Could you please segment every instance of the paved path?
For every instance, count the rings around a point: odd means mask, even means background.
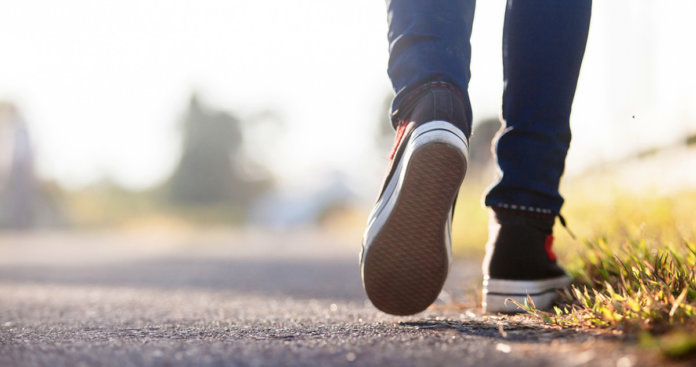
[[[479,264],[459,260],[448,283],[442,300],[435,308],[412,317],[392,317],[378,312],[366,300],[361,288],[357,263],[359,240],[308,233],[281,234],[223,233],[166,235],[124,234],[44,234],[0,236],[0,366],[273,366],[277,365],[468,366],[631,366],[652,365],[656,362],[615,337],[548,328],[524,317],[481,316],[479,310],[452,307],[451,298],[466,299],[468,285],[477,282]]]

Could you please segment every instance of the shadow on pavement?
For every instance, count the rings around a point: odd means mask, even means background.
[[[616,335],[598,332],[597,330],[585,331],[574,328],[561,329],[545,326],[541,324],[537,326],[529,322],[503,321],[470,320],[464,321],[436,320],[425,320],[427,321],[400,322],[398,326],[422,330],[454,331],[471,336],[482,337],[510,342],[521,342],[544,343],[563,339],[576,341],[583,341],[583,339],[598,338],[605,340],[624,340],[627,336]]]

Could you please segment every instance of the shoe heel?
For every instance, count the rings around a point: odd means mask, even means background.
[[[410,157],[403,180],[394,194],[396,202],[383,225],[366,251],[363,269],[363,280],[366,292],[373,305],[384,312],[395,315],[409,315],[423,311],[434,302],[443,287],[449,268],[447,221],[450,215],[452,203],[466,172],[466,158],[460,149],[445,143],[433,141],[419,146]]]

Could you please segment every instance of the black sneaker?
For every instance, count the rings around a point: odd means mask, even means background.
[[[381,311],[396,315],[409,315],[423,311],[436,300],[446,279],[451,262],[451,220],[454,201],[467,169],[468,151],[468,140],[461,127],[469,132],[465,106],[459,93],[447,84],[434,83],[423,88],[401,114],[403,120],[399,124],[390,167],[378,200],[369,218],[364,236],[360,263],[363,284],[369,299]]]
[[[537,309],[547,309],[552,306],[557,295],[556,290],[569,286],[571,279],[557,263],[555,255],[552,250],[553,240],[552,229],[556,215],[540,213],[525,207],[508,206],[508,209],[497,207],[490,210],[489,235],[483,266],[483,307],[485,312],[499,312],[510,313],[523,311],[516,305],[506,300],[513,299],[523,305],[527,302],[527,296],[531,297]]]

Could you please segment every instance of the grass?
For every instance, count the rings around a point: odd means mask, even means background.
[[[645,347],[659,349],[666,357],[677,358],[696,356],[696,245],[685,241],[679,246],[666,245],[655,248],[648,245],[645,240],[628,240],[621,245],[613,246],[602,239],[585,242],[586,248],[579,256],[578,265],[570,270],[575,279],[570,289],[563,292],[559,303],[551,313],[536,309],[531,299],[523,304],[515,303],[528,313],[546,322],[567,328],[605,328],[639,335],[639,341]]]
[[[576,241],[565,239],[560,247],[561,261],[574,277],[574,284],[561,295],[561,300],[551,313],[536,309],[531,301],[517,305],[531,315],[564,328],[602,328],[638,336],[641,345],[660,350],[666,357],[679,358],[696,356],[696,243],[694,234],[696,229],[696,191],[687,191],[664,196],[642,193],[613,193],[608,201],[606,197],[599,200],[588,200],[592,195],[578,196],[579,200],[567,206],[566,215],[578,225],[584,239]]]
[[[670,329],[675,324],[687,326],[695,321],[696,311],[696,247],[689,243],[682,243],[683,248],[676,248],[665,246],[652,249],[642,240],[627,240],[622,246],[611,246],[603,240],[586,241],[587,250],[580,254],[581,267],[573,269],[572,273],[576,280],[574,285],[564,298],[571,305],[562,309],[556,307],[556,316],[564,316],[569,315],[574,324],[587,323],[594,325],[614,327],[629,331],[641,331],[646,330],[660,332]]]
[[[574,277],[573,286],[561,295],[559,305],[550,312],[538,310],[530,300],[518,306],[534,317],[559,327],[583,329],[587,328],[600,329],[632,336],[644,347],[658,350],[670,358],[696,357],[696,190],[688,189],[677,192],[662,192],[657,189],[631,188],[637,186],[627,183],[611,185],[609,179],[596,175],[572,182],[562,190],[566,197],[563,213],[578,239],[572,239],[560,225],[556,226],[554,247],[560,262]],[[459,196],[453,230],[454,252],[460,255],[482,254],[487,237],[487,212],[481,209],[481,196],[484,187],[469,187],[465,184]]]

